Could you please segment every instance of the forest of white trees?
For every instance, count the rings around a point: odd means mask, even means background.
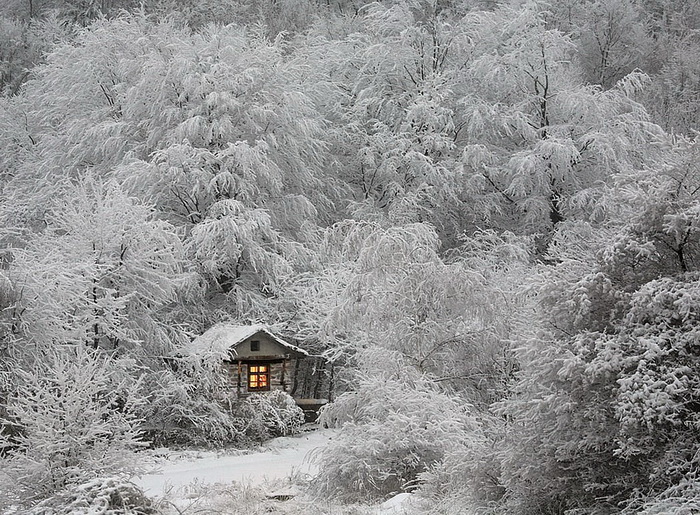
[[[250,425],[255,409],[236,398],[219,371],[220,356],[191,356],[189,342],[217,322],[264,323],[326,357],[335,369],[336,398],[321,417],[338,431],[332,445],[317,457],[321,472],[307,487],[315,494],[342,504],[375,503],[403,490],[415,492],[417,514],[685,514],[700,513],[700,88],[700,2],[692,0],[2,0],[0,12],[0,512],[56,515],[93,504],[137,472],[133,455],[149,445],[243,446],[262,437],[266,424]],[[103,513],[149,513],[135,490],[132,507]]]

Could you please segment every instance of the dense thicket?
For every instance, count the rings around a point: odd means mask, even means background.
[[[264,322],[295,336],[334,363],[339,397],[323,420],[341,429],[335,447],[321,455],[317,493],[346,501],[377,500],[401,489],[415,489],[431,511],[492,510],[497,513],[687,513],[699,509],[698,477],[700,211],[697,124],[700,113],[700,6],[692,1],[603,1],[353,0],[247,1],[13,0],[0,6],[0,414],[2,425],[0,483],[20,486],[39,479],[46,487],[27,503],[132,470],[126,456],[148,440],[160,443],[238,443],[269,434],[261,406],[288,405],[288,399],[259,399],[258,409],[238,404],[217,370],[221,355],[193,356],[186,350],[191,339],[217,321]],[[86,395],[90,402],[79,420],[71,412]]]

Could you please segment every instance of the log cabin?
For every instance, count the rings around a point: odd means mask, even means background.
[[[192,350],[202,352],[211,351],[224,352],[225,356],[223,367],[241,399],[249,394],[274,390],[282,390],[288,393],[293,393],[297,361],[309,356],[308,352],[287,342],[273,333],[263,325],[239,325],[220,323],[210,328],[192,342]]]

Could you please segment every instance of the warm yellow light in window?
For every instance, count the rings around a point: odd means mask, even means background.
[[[270,386],[270,365],[248,365],[248,388],[252,390],[267,390]]]

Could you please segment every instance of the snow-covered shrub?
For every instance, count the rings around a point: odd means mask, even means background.
[[[57,492],[102,476],[129,475],[138,471],[133,452],[145,445],[138,430],[139,422],[134,413],[135,407],[144,400],[138,393],[139,384],[126,376],[120,367],[123,363],[80,346],[65,346],[47,347],[41,359],[23,368],[18,365],[13,372],[14,389],[7,400],[7,413],[10,419],[19,429],[3,462],[5,487],[21,502],[30,502],[46,498]]]
[[[483,412],[480,417],[483,438],[471,441],[469,446],[456,444],[446,451],[444,459],[437,463],[419,476],[421,484],[416,493],[416,502],[418,510],[438,514],[453,515],[462,514],[473,514],[476,506],[485,507],[501,499],[504,493],[504,487],[499,483],[500,469],[497,451],[501,434],[504,429],[504,421]]]
[[[147,515],[157,513],[151,502],[137,486],[132,483],[115,478],[96,478],[81,484],[72,486],[50,497],[28,511],[28,515]]]
[[[424,378],[384,380],[376,377],[368,377],[361,380],[357,391],[343,394],[332,404],[325,407],[320,416],[320,424],[341,428],[332,445],[320,451],[315,458],[320,467],[320,474],[313,484],[319,496],[352,502],[382,499],[394,493],[414,487],[419,476],[457,448],[469,448],[480,439],[478,425],[468,411],[468,406],[440,391],[435,384]]]
[[[242,515],[364,515],[377,515],[377,507],[365,505],[342,505],[326,499],[313,499],[303,495],[297,495],[304,488],[293,478],[289,479],[265,481],[262,485],[235,482],[210,484],[193,482],[186,486],[166,492],[164,497],[158,499],[155,506],[159,515],[211,514]],[[186,499],[186,508],[182,508],[183,499]],[[291,498],[286,499],[285,493]]]
[[[217,447],[229,444],[244,445],[298,432],[304,421],[303,412],[295,403],[291,396],[281,390],[254,394],[244,399],[237,398],[235,385],[231,383],[221,365],[224,358],[220,351],[208,351],[194,355],[183,355],[171,358],[170,368],[149,372],[144,379],[144,389],[149,395],[149,402],[141,407],[139,414],[144,421],[142,428],[149,439],[156,445],[189,445],[209,447]]]
[[[304,413],[296,404],[293,398],[285,392],[278,390],[268,392],[252,394],[238,406],[237,415],[244,424],[244,433],[250,440],[260,441],[279,436],[285,436],[298,433],[304,421]]]
[[[700,483],[696,473],[683,479],[680,483],[669,488],[660,494],[650,499],[645,499],[641,506],[633,506],[624,513],[643,515],[684,515],[700,513]]]
[[[226,385],[222,371],[217,367],[189,358],[177,359],[177,365],[170,369],[164,369],[149,373],[144,380],[145,389],[149,394],[149,402],[141,407],[140,415],[144,422],[142,428],[150,440],[156,445],[165,446],[170,445],[221,446],[239,440],[241,436],[240,427],[241,423],[232,413],[235,391]]]
[[[630,513],[692,513],[698,492],[684,487],[697,472],[700,448],[697,429],[700,425],[700,360],[698,350],[700,338],[700,223],[697,175],[684,166],[659,173],[650,171],[623,178],[613,197],[629,212],[621,214],[629,218],[621,227],[572,235],[553,239],[551,264],[545,266],[537,287],[538,307],[531,321],[533,332],[520,335],[517,348],[520,369],[511,396],[493,407],[510,426],[501,443],[501,484],[506,488],[506,510],[520,514],[549,512],[612,513],[626,509]]]

